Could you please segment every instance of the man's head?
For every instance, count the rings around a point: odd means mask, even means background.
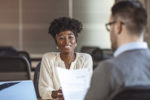
[[[139,37],[143,36],[147,22],[147,15],[146,11],[140,2],[135,0],[127,0],[125,1],[121,1],[117,3],[113,6],[111,10],[112,14],[111,13],[110,22],[106,25],[108,26],[109,24],[110,28],[110,33],[112,49],[116,50],[119,46],[120,39],[126,38],[126,40],[131,39],[134,37]]]

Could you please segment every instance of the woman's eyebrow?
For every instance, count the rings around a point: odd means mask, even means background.
[[[70,32],[69,35],[74,35],[74,33]]]

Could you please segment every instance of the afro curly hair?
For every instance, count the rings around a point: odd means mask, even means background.
[[[52,35],[52,36],[55,40],[56,42],[56,34],[58,34],[63,31],[69,30],[73,32],[76,38],[77,38],[79,33],[81,32],[82,28],[82,23],[79,21],[75,19],[67,17],[59,17],[61,18],[57,18],[52,21],[49,28],[49,32],[48,33]]]

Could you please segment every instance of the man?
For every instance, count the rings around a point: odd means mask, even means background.
[[[136,1],[127,0],[125,1],[121,1],[117,3],[112,7],[111,12],[112,12],[109,23],[107,24],[106,24],[108,32],[109,30],[110,32],[111,44],[112,48],[115,52],[114,53],[114,57],[111,59],[101,62],[97,68],[95,70],[92,77],[91,84],[91,85],[86,95],[85,100],[107,100],[111,95],[112,97],[113,93],[120,89],[124,87],[140,85],[149,85],[150,83],[150,51],[148,50],[147,43],[143,42],[143,38],[147,21],[147,15],[145,10],[140,2]]]

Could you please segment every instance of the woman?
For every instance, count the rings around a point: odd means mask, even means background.
[[[53,20],[49,28],[49,32],[55,40],[57,45],[57,48],[61,51],[59,52],[53,52],[47,53],[43,56],[41,64],[40,74],[39,83],[39,88],[40,96],[44,99],[63,99],[62,90],[61,92],[60,85],[56,69],[56,67],[60,67],[68,69],[77,69],[88,68],[90,76],[92,73],[92,67],[93,65],[91,56],[87,54],[81,53],[77,53],[74,51],[77,45],[77,39],[78,35],[82,29],[82,24],[78,20],[69,18],[67,17],[63,17]]]

